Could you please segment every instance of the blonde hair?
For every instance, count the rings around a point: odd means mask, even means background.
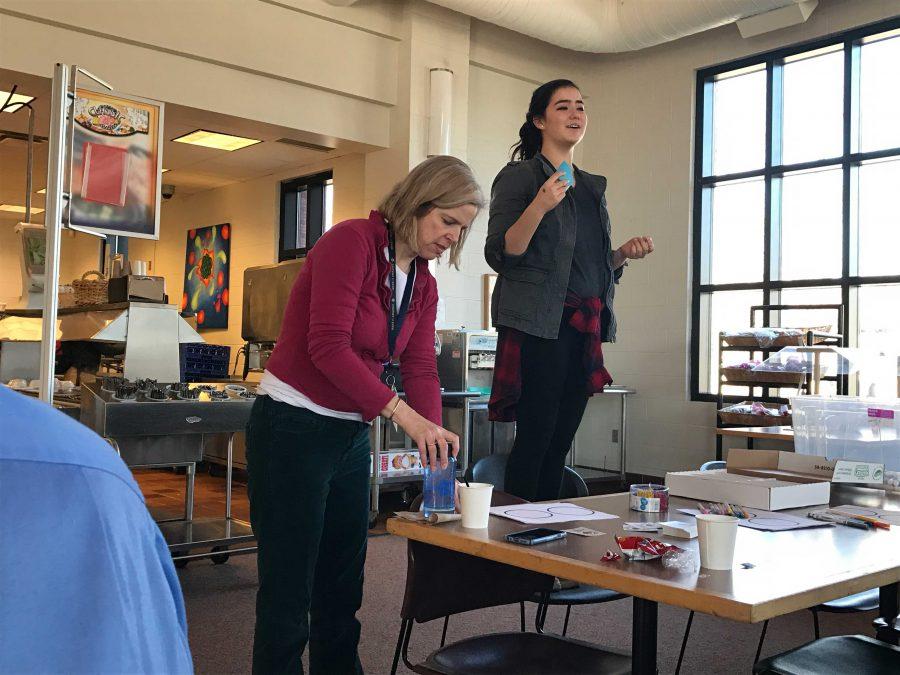
[[[398,237],[415,249],[417,241],[417,219],[426,215],[434,208],[450,209],[470,203],[479,210],[484,207],[483,193],[470,167],[464,162],[452,156],[436,156],[425,160],[417,166],[384,197],[378,209]],[[451,245],[449,252],[449,264],[459,269],[459,258],[470,228],[466,227],[462,232],[458,241]]]

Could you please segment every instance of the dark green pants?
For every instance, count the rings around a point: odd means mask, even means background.
[[[369,428],[366,424],[327,417],[262,396],[256,400],[247,429],[247,453],[251,523],[258,542],[258,588],[253,656],[253,673],[303,673],[301,656],[308,642],[310,649],[310,672],[316,674],[339,675],[362,672],[357,651],[361,627],[355,615],[361,605],[367,537],[370,464]]]

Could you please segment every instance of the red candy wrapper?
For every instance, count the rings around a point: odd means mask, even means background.
[[[599,559],[603,562],[607,562],[616,561],[622,557],[620,555],[608,549],[606,553]]]
[[[616,541],[624,555],[630,560],[637,561],[650,560],[658,558],[670,551],[682,551],[679,547],[644,537],[638,536],[632,536],[622,537],[616,536]]]

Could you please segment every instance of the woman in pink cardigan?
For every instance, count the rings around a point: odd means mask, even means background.
[[[484,200],[469,166],[456,158],[444,156],[428,159],[413,170],[367,218],[338,223],[315,244],[291,292],[278,341],[262,379],[247,430],[247,453],[251,520],[258,543],[258,588],[253,659],[253,673],[302,672],[301,655],[309,642],[311,673],[362,673],[357,651],[361,626],[355,616],[361,604],[367,535],[370,465],[369,422],[379,415],[399,425],[417,444],[423,463],[445,466],[460,444],[456,435],[441,427],[441,400],[434,348],[437,287],[427,263],[448,252],[449,262],[456,267],[469,228]],[[381,380],[386,365],[399,362],[405,401]]]

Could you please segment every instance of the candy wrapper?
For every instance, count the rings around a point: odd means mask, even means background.
[[[635,561],[643,561],[656,559],[671,551],[682,551],[679,547],[644,537],[636,536],[620,537],[616,535],[616,541],[623,555],[630,560]]]
[[[601,557],[601,562],[611,562],[616,561],[621,559],[620,555],[608,549],[606,553]]]

